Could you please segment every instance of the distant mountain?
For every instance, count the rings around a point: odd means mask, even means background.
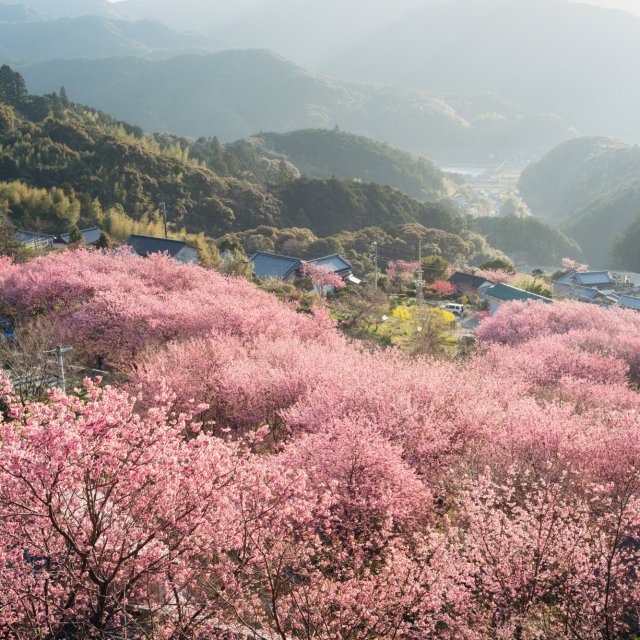
[[[118,17],[118,3],[113,3],[106,0],[22,0],[21,4],[30,9],[35,10],[41,17],[53,19],[64,17],[74,17],[90,15],[98,15],[106,17]]]
[[[424,92],[346,82],[311,73],[272,53],[260,50],[222,52],[204,56],[183,56],[155,62],[134,58],[52,61],[21,68],[31,90],[38,93],[50,92],[63,85],[68,89],[71,99],[98,107],[120,118],[137,124],[149,131],[168,131],[194,137],[217,134],[222,141],[231,141],[262,131],[280,132],[311,128],[341,128],[436,158],[481,156],[530,150],[543,152],[574,134],[570,127],[558,118],[518,107],[515,103],[481,96],[477,99],[459,100],[461,113],[444,98]]]
[[[356,43],[322,68],[324,72],[347,79],[454,94],[472,95],[485,91],[495,92],[530,108],[557,114],[583,132],[602,133],[631,140],[640,140],[640,66],[640,19],[624,12],[557,0],[441,0],[432,2],[395,23]]]
[[[400,17],[425,4],[426,0],[325,0],[321,1],[289,0],[266,0],[259,4],[251,11],[231,22],[218,26],[215,32],[238,47],[271,49],[304,66],[317,68],[328,62],[340,52],[347,50],[354,42],[373,34],[378,30],[392,23]]]
[[[609,255],[614,237],[622,233],[640,214],[640,149],[609,138],[597,137],[593,138],[579,138],[560,145],[523,172],[520,183],[521,195],[534,213],[558,225],[583,248],[585,259],[595,266],[608,266],[611,262]]]
[[[294,166],[300,173],[312,178],[328,178],[334,176],[341,179],[357,179],[392,186],[419,200],[432,201],[447,197],[455,187],[437,165],[425,158],[373,140],[338,130],[314,129],[281,134],[275,133],[265,133],[243,139],[229,146],[234,149],[246,148],[271,163],[284,160]]]
[[[165,57],[179,53],[213,51],[221,46],[212,38],[179,33],[158,22],[146,20],[138,21],[115,20],[96,16],[73,17],[54,20],[27,20],[22,22],[0,23],[0,57],[12,61],[33,62],[62,58],[98,58],[116,56],[132,56]]]
[[[38,19],[38,14],[33,10],[28,8],[24,5],[20,4],[8,4],[0,3],[0,23],[17,23],[26,22]]]

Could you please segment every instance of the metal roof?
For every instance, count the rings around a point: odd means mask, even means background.
[[[552,299],[536,294],[508,285],[501,283],[499,283],[486,290],[486,295],[504,301],[518,301],[533,300],[547,303],[551,303]]]
[[[187,247],[193,249],[190,245],[183,241],[174,240],[163,238],[137,235],[133,233],[127,240],[125,244],[131,247],[135,253],[141,256],[147,256],[156,253],[168,253],[171,257],[175,257],[181,251]]]
[[[616,297],[618,304],[624,307],[637,310],[640,310],[640,298],[633,296],[623,295]]]
[[[345,260],[338,253],[307,261],[311,264],[315,264],[317,266],[329,267],[333,272],[339,273],[352,270],[353,269],[352,265]]]
[[[54,235],[28,231],[20,228],[15,235],[16,240],[22,244],[47,245],[53,244],[54,239]]]
[[[486,279],[472,274],[468,274],[463,272],[455,272],[448,280],[451,284],[458,285],[467,285],[472,287],[479,288],[484,284],[490,282]]]
[[[594,271],[580,272],[573,270],[560,277],[557,281],[563,283],[575,283],[584,286],[597,286],[602,285],[615,284],[615,281],[612,277],[609,271]]]
[[[99,241],[101,236],[102,232],[100,228],[94,226],[87,229],[81,230],[81,232],[83,239],[86,244],[93,244]],[[71,234],[70,233],[66,233],[59,236],[65,243],[69,243]]]
[[[259,278],[264,279],[272,278],[281,279],[285,279],[292,275],[300,266],[302,263],[300,259],[281,255],[258,251],[250,257],[253,267],[254,274]]]

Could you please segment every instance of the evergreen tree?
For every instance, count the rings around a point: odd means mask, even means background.
[[[7,65],[3,65],[0,69],[0,101],[16,106],[21,104],[27,99],[28,95],[25,82],[21,75],[13,70]]]
[[[65,87],[66,86],[61,86],[59,93],[59,97],[61,101],[63,106],[66,108],[70,106],[70,102],[67,91]]]

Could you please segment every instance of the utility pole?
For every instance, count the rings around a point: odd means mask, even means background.
[[[59,386],[62,391],[66,396],[66,383],[64,363],[64,355],[74,350],[71,347],[65,348],[59,346],[54,350],[44,352],[44,355],[53,355],[57,356],[57,360],[59,372]]]
[[[373,252],[373,256],[375,268],[375,277],[374,281],[376,290],[378,287],[379,272],[378,261],[378,245],[377,240],[371,243],[370,247]]]
[[[423,273],[422,262],[422,243],[420,239],[419,241],[418,275],[417,282],[417,298],[419,311],[421,312],[422,310],[424,299],[423,291],[424,289]]]
[[[163,216],[164,226],[164,230],[165,238],[169,239],[168,238],[167,219],[167,213],[166,204],[163,197],[162,201],[161,199],[160,208]]]

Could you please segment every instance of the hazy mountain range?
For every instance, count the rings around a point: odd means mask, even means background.
[[[251,118],[226,101],[226,86],[221,86],[220,101],[211,82],[220,75],[212,59],[189,63],[195,71],[181,69],[181,62],[148,68],[141,62],[117,62],[96,66],[95,73],[104,87],[94,92],[88,79],[78,81],[76,67],[52,62],[45,72],[75,92],[75,97],[152,128],[171,128],[185,134],[213,133],[210,115],[220,116],[223,137],[243,136],[263,128],[281,130],[301,126],[310,127],[359,124],[354,131],[406,146],[407,139],[419,138],[410,148],[425,152],[442,145],[440,140],[421,140],[439,132],[452,147],[460,148],[460,126],[474,142],[465,145],[477,148],[479,137],[498,148],[526,138],[540,139],[538,146],[547,149],[564,138],[557,129],[612,136],[631,141],[640,140],[640,67],[640,19],[623,12],[561,0],[376,0],[325,1],[299,0],[244,0],[231,6],[227,0],[183,0],[125,0],[116,3],[99,0],[24,0],[28,10],[4,5],[6,14],[16,13],[15,22],[0,25],[0,58],[9,61],[46,61],[61,58],[100,58],[110,56],[165,58],[187,52],[207,53],[230,47],[270,49],[322,76],[307,73],[309,84],[328,84],[340,95],[337,108],[309,95],[291,127],[285,125],[292,117],[285,100],[264,103],[265,112],[284,108],[280,124],[268,118]],[[147,112],[149,96],[137,88],[141,71],[143,87],[147,76],[153,77],[160,95],[180,91],[187,102],[205,99],[213,104],[184,105],[170,117],[162,114],[162,106],[151,105],[152,113],[142,118],[135,111]],[[424,110],[429,114],[447,111],[442,131],[426,126],[427,135],[417,128],[425,125],[414,111]],[[106,97],[109,92],[128,89],[131,82],[138,104],[128,105],[125,112],[117,102],[127,95]],[[36,91],[53,89],[40,71],[24,71]],[[497,108],[488,111],[478,104],[478,96],[496,96]],[[188,76],[183,83],[166,78],[169,67]],[[276,87],[283,78],[272,64],[276,76],[259,79]],[[397,134],[396,129],[414,126],[413,134]],[[246,78],[229,79],[241,89]],[[126,77],[112,82],[115,69]],[[199,27],[200,36],[182,29]],[[297,90],[286,85],[284,95]],[[253,94],[248,86],[242,100]],[[357,103],[371,111],[365,116]],[[378,124],[382,112],[388,122]]]
[[[150,131],[167,131],[188,136],[217,136],[223,141],[230,141],[262,131],[280,132],[309,128],[341,128],[428,155],[445,159],[466,154],[485,156],[492,150],[507,153],[523,150],[544,151],[573,134],[569,124],[552,115],[533,111],[490,94],[468,99],[451,99],[423,92],[341,81],[309,72],[270,52],[251,50],[247,51],[227,51],[206,56],[184,56],[154,62],[140,58],[118,58],[95,60],[57,60],[21,68],[30,90],[35,93],[52,92],[64,84],[72,100],[98,107],[117,117],[139,125]]]
[[[322,68],[325,72],[355,80],[448,93],[474,94],[484,90],[492,91],[532,108],[555,113],[566,119],[583,132],[603,133],[632,140],[640,139],[640,122],[637,117],[640,106],[640,20],[624,12],[553,0],[451,0],[447,2],[434,2],[351,47]]]
[[[195,52],[204,53],[224,48],[226,44],[210,36],[203,36],[178,32],[157,21],[145,20],[133,21],[112,19],[98,16],[85,16],[52,20],[32,19],[30,13],[24,11],[25,19],[14,22],[0,21],[0,57],[12,62],[31,62],[58,59],[85,58],[98,58],[118,56],[139,56],[147,58],[168,57],[182,53]],[[6,10],[7,15],[18,14],[18,9],[12,11]],[[0,19],[5,11],[0,4]]]

